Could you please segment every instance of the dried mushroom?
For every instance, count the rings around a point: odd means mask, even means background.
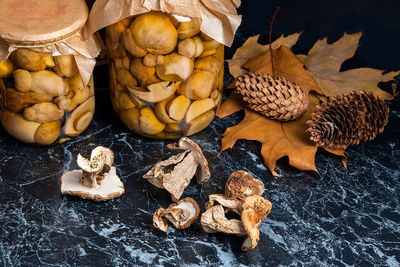
[[[175,203],[171,204],[167,209],[161,208],[157,210],[153,216],[153,225],[157,228],[165,232],[168,230],[168,221],[172,223],[173,226],[177,229],[185,229],[189,227],[198,217],[200,212],[200,208],[195,200],[189,197],[187,197]]]
[[[159,162],[150,169],[143,177],[155,186],[162,189],[166,189],[171,195],[173,201],[178,201],[184,190],[190,183],[191,180],[196,174],[198,183],[204,183],[210,178],[210,174],[207,161],[198,145],[188,138],[182,137],[177,144],[168,145],[168,148],[183,151],[177,155],[173,156],[166,160]]]
[[[204,230],[209,233],[220,232],[242,235],[247,235],[247,236],[242,246],[242,250],[249,250],[256,247],[259,239],[259,232],[258,227],[271,211],[272,206],[271,202],[260,196],[264,190],[264,185],[260,180],[256,179],[250,174],[244,171],[236,171],[231,174],[226,183],[226,188],[225,195],[219,194],[210,195],[209,200],[206,204],[206,210],[201,217],[201,224]],[[234,219],[228,220],[224,214],[230,210],[240,216],[240,220]]]
[[[192,151],[193,152],[197,162],[199,164],[200,168],[197,169],[196,176],[197,183],[201,184],[202,183],[206,183],[209,179],[211,176],[207,160],[203,154],[201,148],[195,142],[190,139],[186,137],[181,137],[177,143],[167,145],[168,148],[174,150]]]
[[[244,199],[249,196],[256,195],[262,196],[264,189],[264,185],[262,181],[256,178],[251,174],[242,170],[232,172],[227,181],[226,180],[225,193],[226,197],[230,199]]]
[[[210,233],[222,232],[225,233],[242,235],[246,235],[247,233],[241,221],[236,219],[231,219],[229,220],[226,218],[224,209],[222,205],[216,205],[207,210],[201,216],[201,224],[205,232]]]
[[[221,194],[211,194],[213,195],[209,195],[209,200],[205,205],[206,209],[209,209],[216,205],[220,205],[224,207],[226,211],[227,210],[232,211],[237,214],[240,215],[242,211],[242,201],[237,199],[228,199],[225,195]]]
[[[61,189],[61,193],[64,194],[75,195],[85,199],[90,199],[96,201],[105,201],[119,196],[124,193],[124,186],[120,179],[116,173],[116,168],[112,166],[114,158],[113,152],[109,149],[105,147],[99,146],[94,149],[91,154],[90,160],[83,157],[79,154],[78,157],[77,162],[81,170],[75,170],[69,171],[63,174],[60,179]]]
[[[250,247],[247,241],[242,245],[242,250],[248,250],[252,249],[256,247],[259,239],[259,232],[258,228],[262,222],[270,212],[272,207],[271,202],[258,195],[253,195],[245,198],[242,207],[243,210],[241,216],[241,220],[246,231],[251,240]]]

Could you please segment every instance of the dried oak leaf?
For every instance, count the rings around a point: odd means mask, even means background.
[[[301,170],[312,170],[317,171],[315,165],[315,154],[318,148],[310,140],[306,132],[307,126],[305,123],[311,116],[312,110],[315,106],[314,101],[310,101],[310,106],[306,113],[297,120],[283,123],[278,121],[269,119],[249,109],[245,109],[245,117],[238,125],[227,128],[223,135],[221,151],[228,149],[233,147],[237,140],[242,139],[258,141],[262,143],[261,153],[263,156],[265,164],[274,176],[279,176],[275,171],[276,160],[288,155],[290,165]],[[225,105],[229,105],[229,99],[222,104],[222,112]],[[219,114],[221,118],[225,114]]]
[[[393,80],[394,77],[400,74],[400,71],[390,72],[383,74],[382,70],[370,68],[362,68],[352,69],[345,71],[340,71],[341,66],[344,61],[353,57],[357,49],[362,33],[345,34],[337,41],[329,45],[326,38],[317,41],[308,53],[308,55],[297,55],[297,58],[302,61],[307,69],[326,96],[334,96],[349,93],[354,90],[361,91],[369,91],[385,99],[393,99],[392,95],[382,90],[378,87],[378,83]]]
[[[276,160],[288,155],[290,165],[301,170],[312,170],[317,172],[315,165],[315,156],[317,149],[314,143],[309,140],[309,136],[306,132],[307,127],[305,122],[311,118],[311,114],[317,104],[319,104],[317,99],[313,93],[309,94],[310,102],[308,110],[298,120],[287,122],[281,122],[269,119],[262,115],[247,109],[238,95],[232,93],[230,97],[221,105],[217,113],[218,118],[224,118],[240,110],[245,109],[245,118],[237,125],[226,129],[223,135],[221,151],[233,147],[237,140],[242,139],[258,141],[262,143],[261,153],[264,159],[264,162],[274,176],[279,176],[275,171]],[[274,61],[274,66],[277,76],[282,76],[297,83],[301,87],[308,93],[311,91],[322,93],[310,74],[304,69],[304,65],[296,57],[287,47],[283,46],[273,51]],[[263,72],[272,74],[270,58],[270,50],[254,58],[249,60],[245,65],[248,70],[254,72]],[[326,150],[341,157],[345,165],[346,159],[343,151]]]
[[[318,93],[323,94],[323,93],[308,71],[304,69],[304,65],[289,48],[285,46],[282,46],[277,49],[272,50],[273,59],[275,74],[278,77],[283,77],[292,82],[298,85],[307,93],[313,91]],[[254,58],[248,60],[242,67],[252,72],[259,73],[264,73],[272,75],[271,52],[269,50]]]
[[[234,55],[233,55],[232,59],[228,60],[229,70],[230,74],[235,78],[246,73],[246,70],[242,68],[243,64],[247,62],[247,60],[256,57],[265,52],[269,50],[269,44],[265,45],[258,44],[258,42],[260,35],[256,35],[247,39],[243,45],[235,51]],[[286,36],[282,35],[272,43],[272,49],[276,49],[283,45],[289,48],[296,44],[299,37],[300,37],[301,33],[296,33]]]

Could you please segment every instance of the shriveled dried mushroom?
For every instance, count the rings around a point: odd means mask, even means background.
[[[222,205],[217,205],[212,207],[205,212],[201,216],[201,224],[205,232],[210,233],[222,232],[225,233],[242,235],[246,235],[247,233],[241,221],[236,219],[232,219],[228,220],[225,216],[225,212]]]
[[[248,250],[252,249],[256,247],[259,239],[259,232],[258,228],[262,222],[270,212],[272,207],[271,202],[258,195],[253,195],[245,198],[242,207],[243,210],[241,216],[241,220],[246,231],[250,238],[250,247],[247,241],[242,245],[242,250]]]
[[[101,183],[104,178],[104,174],[108,172],[111,168],[114,158],[114,154],[110,149],[100,146],[94,149],[91,153],[90,160],[85,158],[80,154],[78,154],[77,162],[79,167],[83,170],[81,181],[84,186],[94,188],[98,187]]]
[[[166,160],[159,162],[148,171],[143,177],[155,186],[162,189],[166,189],[171,195],[173,201],[178,201],[184,190],[189,184],[192,178],[196,175],[198,183],[202,183],[207,182],[210,177],[210,174],[207,161],[198,145],[187,137],[182,137],[177,144],[171,144],[167,147],[174,150],[184,151],[179,154],[174,156],[173,156]]]
[[[225,195],[219,194],[210,195],[209,200],[206,204],[206,210],[201,217],[201,223],[204,231],[211,233],[216,232],[221,232],[242,235],[248,235],[242,246],[242,250],[249,250],[256,247],[259,239],[259,232],[258,228],[262,222],[270,212],[272,207],[271,202],[260,196],[264,190],[264,186],[262,182],[256,179],[250,174],[244,171],[236,171],[231,174],[227,181]],[[229,220],[224,216],[227,211],[232,211],[241,216],[241,220],[233,219]]]
[[[200,208],[195,200],[189,197],[187,197],[175,203],[171,204],[167,209],[161,208],[157,210],[153,216],[153,225],[157,228],[165,232],[167,231],[168,227],[168,221],[171,222],[176,229],[185,229],[189,227],[198,217],[200,212]]]
[[[116,168],[112,166],[114,158],[113,152],[109,149],[105,147],[99,146],[94,149],[91,154],[90,160],[83,157],[79,154],[78,157],[77,162],[81,170],[75,170],[69,171],[63,174],[60,179],[61,189],[62,194],[67,194],[79,196],[85,199],[90,199],[96,201],[103,201],[117,197],[124,193],[124,186],[120,179],[116,173]]]
[[[256,195],[262,195],[264,191],[264,185],[262,181],[256,178],[251,174],[243,170],[239,170],[231,173],[231,174],[226,182],[225,189],[225,194],[227,198],[232,199],[244,199],[249,196]]]
[[[207,210],[211,208],[216,205],[220,205],[224,207],[226,211],[227,210],[232,211],[237,214],[240,215],[242,211],[242,201],[238,199],[228,199],[225,195],[221,194],[211,194],[213,195],[209,195],[209,200],[210,201],[206,202],[205,206]]]
[[[207,160],[203,154],[201,149],[197,143],[186,137],[181,137],[178,142],[173,144],[168,144],[167,147],[172,150],[185,151],[192,151],[194,154],[196,160],[200,167],[197,169],[196,176],[197,183],[201,184],[202,183],[206,183],[209,179],[211,176]]]

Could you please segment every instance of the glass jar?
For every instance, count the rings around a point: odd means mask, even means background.
[[[84,82],[74,55],[69,54],[65,46],[71,40],[71,46],[83,46],[73,38],[82,41],[80,32],[89,14],[84,0],[56,1],[33,0],[29,2],[33,10],[28,12],[14,8],[20,4],[24,5],[23,0],[6,0],[0,12],[0,34],[6,51],[11,51],[0,64],[0,120],[3,127],[9,134],[23,142],[40,145],[48,145],[60,140],[64,140],[81,134],[89,125],[93,116],[95,105],[93,80],[90,72],[88,77],[89,81]],[[26,21],[30,21],[30,27],[26,28]]]
[[[150,138],[172,139],[195,134],[208,126],[215,116],[215,112],[222,99],[223,77],[224,46],[215,40],[200,32],[200,19],[176,16],[158,11],[152,11],[125,19],[115,24],[108,26],[106,30],[106,42],[108,50],[111,97],[112,104],[121,121],[131,130],[137,133]]]

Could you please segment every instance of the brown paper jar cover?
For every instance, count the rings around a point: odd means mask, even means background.
[[[241,17],[236,14],[236,3],[230,0],[212,1],[207,0],[203,1],[150,0],[138,1],[96,0],[89,17],[88,26],[89,33],[106,26],[106,45],[108,49],[111,102],[121,121],[131,130],[146,137],[160,139],[173,139],[194,134],[206,128],[212,121],[222,98],[224,51],[224,44],[230,45],[233,39],[235,30],[239,26]]]
[[[67,140],[80,134],[87,128],[93,117],[95,104],[92,72],[95,65],[95,57],[99,49],[94,35],[86,41],[83,37],[83,29],[88,16],[88,8],[83,0],[54,1],[42,0],[2,0],[0,14],[0,120],[3,127],[10,135],[23,142],[38,145],[49,145],[59,141]]]

